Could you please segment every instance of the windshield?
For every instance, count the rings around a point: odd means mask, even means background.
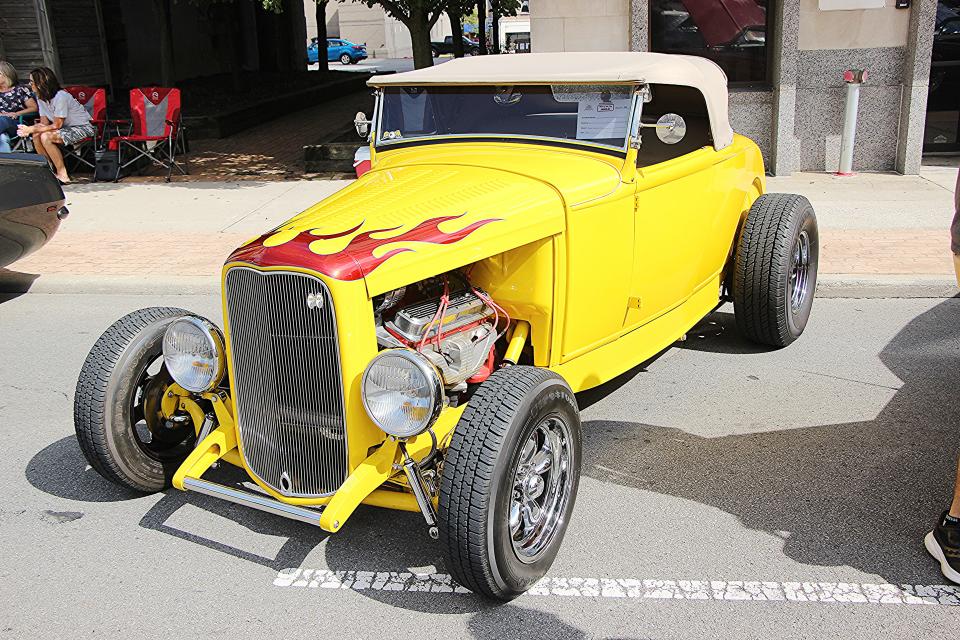
[[[469,86],[403,87],[386,87],[382,96],[378,145],[387,145],[411,140],[441,137],[552,138],[579,144],[597,145],[623,150],[626,146],[634,87],[629,85],[532,85],[490,86],[474,85]]]

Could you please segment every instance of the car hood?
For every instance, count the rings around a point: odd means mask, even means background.
[[[339,281],[365,280],[370,297],[561,232],[564,227],[565,214],[564,199],[555,188],[535,178],[489,167],[432,165],[419,164],[376,169],[349,186],[265,234],[246,243],[232,254],[227,262],[244,262],[259,266],[291,266],[307,268]]]

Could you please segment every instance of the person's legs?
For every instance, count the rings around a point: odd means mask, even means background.
[[[62,153],[58,145],[63,143],[58,131],[48,131],[42,133],[40,138],[46,152],[45,155],[54,167],[54,171],[57,176],[62,182],[67,183],[71,181],[65,166]]]
[[[0,116],[0,134],[5,134],[11,137],[15,136],[18,124],[19,124],[18,119],[7,116]]]
[[[49,160],[49,157],[44,146],[41,138],[42,134],[33,134],[31,137],[35,152],[40,155]]]
[[[958,461],[958,468],[955,482],[953,499],[949,510],[943,513],[934,528],[924,539],[924,545],[928,551],[940,564],[943,575],[955,583],[960,583],[960,461]]]
[[[16,130],[18,122],[16,119],[6,116],[0,116],[0,153],[9,153],[11,150],[10,141],[16,134]]]

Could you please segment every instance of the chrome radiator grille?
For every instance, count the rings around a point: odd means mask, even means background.
[[[336,491],[346,477],[348,464],[341,376],[336,325],[332,299],[325,284],[315,277],[291,272],[261,272],[247,267],[233,267],[227,273],[225,287],[236,411],[242,451],[250,471],[266,484],[283,495],[294,497],[310,497],[328,495]]]

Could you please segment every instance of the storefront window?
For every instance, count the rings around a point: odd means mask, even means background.
[[[711,59],[723,68],[731,84],[750,85],[769,84],[767,44],[768,22],[767,0],[650,0],[651,16],[650,24],[651,50],[657,52],[697,55]]]

